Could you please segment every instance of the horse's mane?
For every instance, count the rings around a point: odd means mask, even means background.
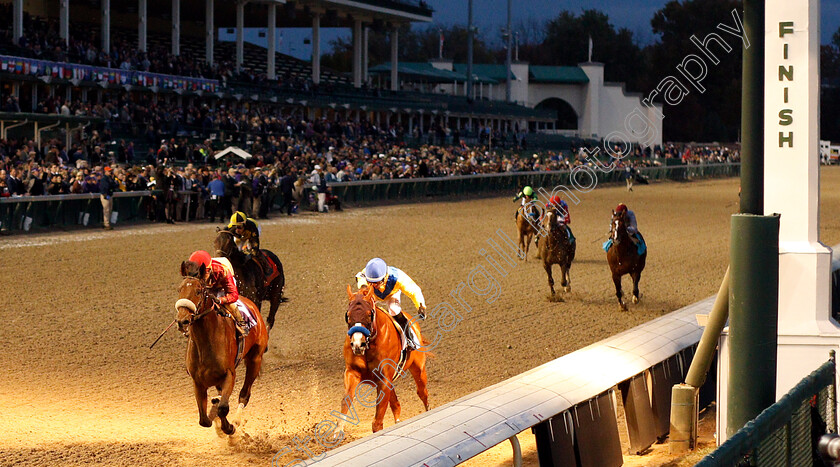
[[[182,276],[187,277],[191,277],[200,278],[201,264],[191,261],[185,261],[182,263],[181,270]]]

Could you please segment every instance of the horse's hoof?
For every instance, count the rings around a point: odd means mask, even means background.
[[[219,438],[224,438],[225,434],[222,429],[220,419],[216,418],[213,423],[215,430],[216,433]]]
[[[206,428],[211,427],[213,423],[209,418],[205,419],[200,419],[199,421],[199,425]]]
[[[566,293],[570,293],[571,292],[571,288],[570,286],[566,286],[565,285],[564,290]]]
[[[640,300],[638,296],[633,296],[632,299],[632,303],[635,304],[639,303]]]
[[[236,429],[234,425],[229,423],[228,426],[229,426],[229,430],[225,430],[223,426],[222,429],[223,433],[229,436],[234,434],[236,431]]]
[[[212,397],[211,400],[210,399],[212,405],[216,405],[219,404],[221,398],[219,397],[221,396],[214,396],[216,397]]]

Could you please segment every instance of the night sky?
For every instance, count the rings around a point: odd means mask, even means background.
[[[652,42],[657,38],[651,31],[650,21],[654,14],[666,4],[668,0],[594,0],[590,1],[574,0],[570,1],[550,0],[513,0],[513,24],[533,18],[541,20],[554,18],[562,10],[577,12],[587,9],[597,9],[607,14],[612,24],[629,29],[643,46]],[[475,22],[487,35],[488,39],[498,40],[500,27],[506,24],[507,0],[473,0]],[[435,22],[446,25],[467,23],[467,0],[424,0],[436,10],[433,16]],[[840,26],[840,0],[821,0],[821,43],[828,43],[834,33]]]

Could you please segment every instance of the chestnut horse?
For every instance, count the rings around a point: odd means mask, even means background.
[[[344,380],[346,393],[341,406],[341,414],[347,414],[353,401],[357,387],[363,381],[376,386],[376,405],[375,418],[372,425],[373,433],[383,429],[383,420],[389,404],[396,423],[400,421],[401,408],[393,383],[401,353],[401,339],[390,315],[375,305],[373,288],[365,286],[353,294],[348,284],[347,289],[349,303],[345,318],[348,325],[348,330],[343,349],[345,364]],[[415,380],[418,395],[427,411],[429,410],[426,367],[427,352],[420,350],[410,351],[400,372],[407,369]],[[428,345],[428,341],[423,341],[418,324],[412,321],[413,330],[424,345]]]
[[[639,255],[637,245],[633,243],[627,230],[624,215],[613,211],[610,232],[612,243],[606,253],[615,288],[615,294],[621,309],[627,312],[627,307],[623,300],[623,296],[621,280],[622,276],[629,274],[633,281],[633,292],[632,301],[635,305],[640,300],[639,285],[641,274],[645,267],[647,250]]]
[[[241,354],[237,353],[238,347],[234,323],[231,318],[221,316],[213,301],[210,286],[203,281],[205,266],[189,261],[181,263],[181,273],[184,278],[179,287],[179,299],[175,302],[176,318],[179,329],[189,340],[186,355],[186,368],[194,383],[194,391],[199,413],[199,425],[210,428],[217,414],[220,420],[222,432],[229,435],[235,433],[235,426],[228,421],[229,399],[234,387],[238,358],[244,360],[246,368],[245,380],[239,394],[238,419],[250,398],[252,385],[260,372],[263,355],[267,347],[268,331],[256,306],[246,298],[241,298],[258,322],[245,339]],[[207,412],[207,389],[215,386],[220,396],[214,399],[209,416]]]
[[[572,242],[566,225],[558,221],[558,212],[554,209],[547,209],[542,222],[542,227],[546,233],[539,245],[539,252],[547,275],[552,297],[555,296],[554,282],[552,272],[552,266],[557,263],[561,269],[560,285],[564,288],[564,292],[570,292],[570,268],[576,253],[576,242]]]
[[[527,255],[532,241],[537,231],[536,227],[542,215],[541,209],[534,203],[529,203],[519,207],[516,213],[515,218],[518,234],[519,251],[524,252],[523,260],[527,261]]]
[[[260,251],[268,255],[278,268],[278,275],[267,284],[263,270],[257,261],[237,248],[233,235],[230,231],[222,229],[218,231],[214,244],[215,254],[229,259],[234,270],[236,281],[240,294],[253,301],[257,308],[261,309],[262,300],[269,300],[270,304],[269,313],[266,321],[269,329],[273,328],[276,313],[280,303],[284,301],[282,294],[285,284],[285,278],[282,264],[277,256],[269,250],[260,249]]]

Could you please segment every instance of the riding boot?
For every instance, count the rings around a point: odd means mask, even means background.
[[[407,337],[408,345],[411,349],[416,350],[421,348],[422,344],[419,339],[415,333],[413,328],[410,324],[407,317],[404,313],[401,312],[394,317],[397,322],[402,328]]]
[[[226,310],[230,313],[234,321],[235,326],[237,331],[242,337],[246,337],[249,331],[247,326],[236,303],[230,303],[225,306]]]
[[[570,243],[574,243],[575,242],[575,238],[570,227],[567,224],[566,226],[567,232],[569,239]]]

